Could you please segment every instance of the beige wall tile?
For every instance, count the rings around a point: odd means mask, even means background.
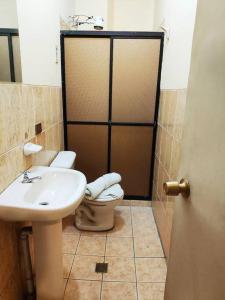
[[[21,280],[21,279],[17,277],[20,276],[20,275],[18,267],[17,265],[12,271],[5,287],[2,291],[1,294],[3,300],[22,300],[24,299],[23,296]]]
[[[170,243],[170,237],[173,219],[174,205],[172,204],[175,198],[167,197],[163,191],[163,182],[170,180],[177,180],[180,163],[181,153],[181,148],[183,125],[185,115],[186,95],[186,89],[179,90],[167,90],[161,91],[160,102],[160,109],[158,123],[158,129],[156,147],[155,172],[154,173],[154,189],[152,207],[162,242],[164,251],[168,258]]]
[[[24,135],[22,123],[21,124],[22,118],[23,107],[22,100],[22,93],[21,86],[18,85],[0,84],[0,112],[1,110],[0,119],[0,154],[4,153],[22,142],[24,138]]]

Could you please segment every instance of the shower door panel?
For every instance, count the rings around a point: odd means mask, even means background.
[[[6,36],[0,36],[0,81],[4,81],[8,82],[11,81],[10,68],[9,52],[8,41],[8,37]]]
[[[138,122],[145,123],[149,122],[153,124],[154,120],[157,85],[160,47],[160,40],[154,39],[114,39],[113,60],[113,76],[112,99],[112,120],[116,122]]]
[[[13,54],[14,67],[15,77],[15,81],[18,82],[22,82],[22,77],[21,62],[20,45],[20,43],[19,36],[12,36]]]
[[[151,154],[153,133],[153,129],[149,127],[127,126],[112,126],[112,137],[111,160],[111,170],[120,173],[122,177],[122,184],[126,195],[132,195],[134,196],[143,195],[147,197],[149,194],[149,181],[151,162]]]
[[[62,77],[64,108],[65,148],[77,152],[76,164],[75,168],[85,173],[89,182],[108,172],[117,172],[122,174],[121,184],[125,191],[125,198],[134,199],[150,199],[152,186],[154,154],[157,124],[157,114],[159,98],[160,76],[162,56],[163,38],[163,33],[119,32],[104,32],[66,31],[61,33],[62,53]]]
[[[76,120],[77,121],[108,121],[108,114],[109,76],[110,46],[110,40],[106,38],[99,39],[93,38],[65,38],[65,52],[66,84],[67,106],[67,119],[70,121]]]
[[[75,168],[81,171],[86,175],[88,182],[92,181],[106,173],[107,173],[107,162],[108,140],[108,130],[107,126],[101,125],[80,125],[67,125],[68,138],[68,149],[77,153],[77,158],[75,164]]]

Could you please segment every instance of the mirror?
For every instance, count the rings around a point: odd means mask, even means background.
[[[0,82],[22,82],[21,64],[20,55],[20,46],[19,39],[18,26],[17,11],[16,0],[0,0]]]

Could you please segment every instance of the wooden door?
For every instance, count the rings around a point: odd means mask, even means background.
[[[225,299],[225,0],[214,1],[208,0],[199,0],[198,4],[196,24],[193,43],[191,67],[188,90],[185,126],[182,150],[182,161],[178,179],[183,177],[189,180],[191,188],[191,195],[187,200],[181,196],[177,197],[172,235],[171,250],[168,265],[168,272],[165,295],[165,300],[220,300]]]

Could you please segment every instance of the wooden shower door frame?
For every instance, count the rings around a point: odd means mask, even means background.
[[[108,143],[107,166],[108,173],[111,169],[111,136],[112,126],[141,126],[154,128],[153,129],[152,148],[148,151],[151,153],[150,163],[149,193],[147,196],[139,195],[125,195],[124,199],[151,200],[153,187],[154,164],[157,130],[158,115],[160,96],[160,87],[164,40],[164,32],[134,32],[112,31],[83,31],[63,30],[60,35],[61,49],[61,63],[62,85],[63,114],[64,126],[64,141],[65,149],[68,150],[68,146],[67,125],[104,125],[108,126]],[[116,122],[112,121],[112,87],[113,65],[113,39],[160,39],[160,45],[159,60],[157,82],[154,118],[154,122],[150,123],[132,122]],[[109,38],[110,40],[109,85],[109,102],[108,121],[68,121],[67,118],[66,84],[65,73],[65,52],[64,39],[67,38]]]

